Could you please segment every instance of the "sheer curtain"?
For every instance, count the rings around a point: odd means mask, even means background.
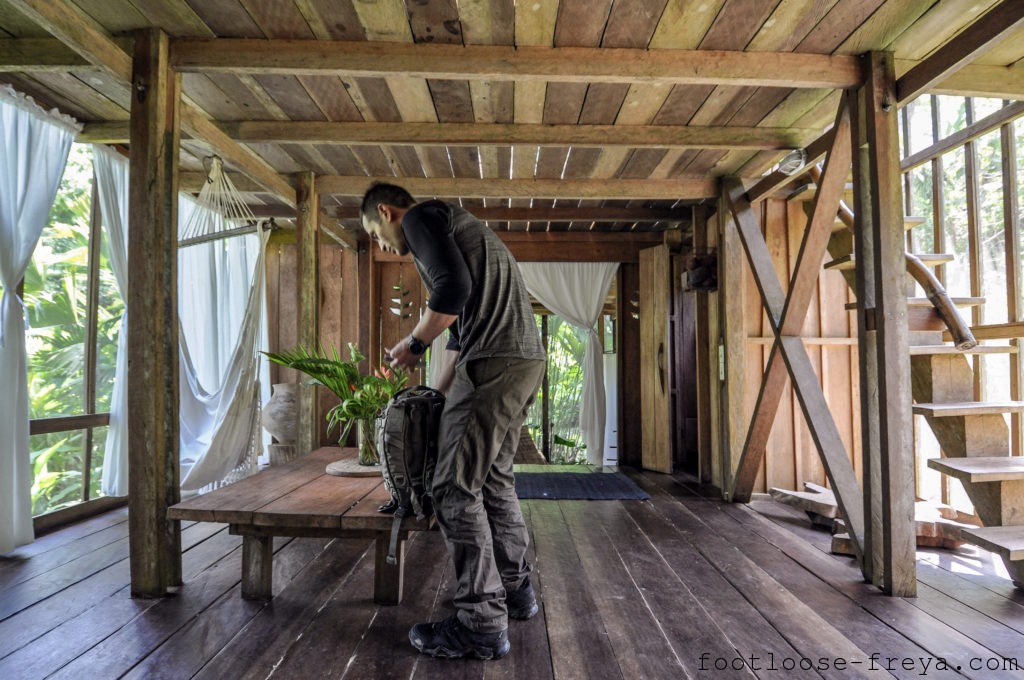
[[[264,281],[264,254],[269,233],[259,229],[255,234],[218,240],[179,249],[180,382],[181,489],[192,492],[212,484],[231,481],[253,472],[260,447],[260,363],[258,351],[261,342]],[[225,228],[221,216],[190,200],[179,201],[180,232],[195,236],[197,223],[200,231],[221,231]]]
[[[606,395],[604,390],[603,349],[596,328],[608,289],[618,267],[618,263],[519,263],[527,289],[541,304],[573,325],[588,331],[588,341],[584,356],[582,402],[580,414],[580,428],[587,447],[588,463],[595,465],[603,464]]]
[[[0,282],[4,291],[0,295],[0,555],[34,540],[31,494],[33,479],[29,440],[29,410],[24,305],[17,291],[54,201],[76,131],[71,119],[46,112],[8,86],[0,86]]]
[[[120,295],[125,299],[127,292],[127,246],[129,161],[106,146],[93,145],[93,162],[102,219],[108,238],[110,261]],[[128,494],[127,407],[127,324],[128,310],[125,306],[121,321],[116,358],[115,376],[110,408],[110,416],[101,481],[102,492],[109,496],[124,496]]]

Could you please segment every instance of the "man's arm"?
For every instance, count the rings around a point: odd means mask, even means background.
[[[409,348],[410,336],[414,336],[419,340],[428,345],[439,335],[458,319],[457,315],[444,314],[427,308],[410,335],[401,340],[386,352],[386,356],[390,358],[390,365],[394,368],[406,368],[410,370],[416,366],[422,356],[411,352]]]

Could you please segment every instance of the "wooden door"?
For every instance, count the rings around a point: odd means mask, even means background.
[[[640,355],[642,446],[642,465],[644,469],[669,473],[673,471],[671,439],[671,350],[669,330],[669,307],[671,292],[671,255],[666,244],[640,251],[640,326],[641,340]]]

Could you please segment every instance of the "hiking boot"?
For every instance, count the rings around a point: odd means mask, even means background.
[[[528,577],[526,577],[521,587],[515,590],[506,590],[506,604],[509,617],[514,619],[523,620],[529,619],[536,615],[539,609],[532,586]]]
[[[511,650],[506,630],[493,633],[477,633],[464,626],[458,619],[456,614],[442,621],[417,624],[410,629],[409,638],[414,647],[422,653],[438,658],[452,658],[473,657],[485,660],[502,658]]]

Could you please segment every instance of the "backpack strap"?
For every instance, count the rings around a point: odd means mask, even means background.
[[[397,556],[399,536],[401,532],[401,525],[403,520],[407,514],[407,508],[403,505],[399,505],[394,514],[394,518],[392,526],[388,553],[386,560],[389,565],[397,565]]]

